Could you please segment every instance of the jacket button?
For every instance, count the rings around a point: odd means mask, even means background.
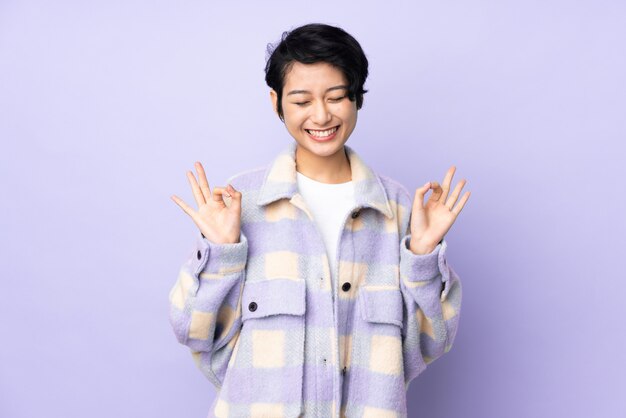
[[[197,259],[200,260],[201,258],[201,252],[199,249],[197,252]]]
[[[345,282],[342,286],[342,290],[347,292],[351,287],[351,284],[349,282]]]
[[[360,211],[359,210],[355,210],[357,211],[352,212],[351,216],[353,220],[354,219],[357,218],[359,215]]]
[[[251,302],[249,305],[249,310],[253,312],[256,311],[257,307],[257,303],[255,302]]]

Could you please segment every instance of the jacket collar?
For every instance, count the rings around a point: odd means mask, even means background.
[[[265,205],[282,198],[292,198],[297,195],[300,199],[297,183],[295,154],[296,155],[297,144],[295,141],[280,152],[265,172],[264,178],[257,201],[257,205]],[[394,218],[386,192],[378,176],[360,157],[351,147],[344,145],[345,152],[349,159],[354,187],[356,204],[358,208],[369,207],[379,211],[389,218]]]

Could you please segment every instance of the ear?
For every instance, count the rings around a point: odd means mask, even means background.
[[[271,99],[274,112],[278,115],[277,106],[277,99],[278,99],[276,91],[273,89],[271,89],[270,92],[270,97]]]

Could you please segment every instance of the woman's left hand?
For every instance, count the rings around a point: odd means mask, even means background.
[[[433,251],[437,245],[451,227],[470,196],[470,192],[466,191],[459,201],[457,201],[463,187],[466,183],[465,179],[461,180],[448,198],[452,178],[457,168],[453,165],[448,169],[441,187],[437,181],[427,183],[416,190],[412,209],[410,229],[411,233],[410,250],[416,254],[427,254]],[[424,196],[429,189],[434,190],[425,205],[423,204]]]

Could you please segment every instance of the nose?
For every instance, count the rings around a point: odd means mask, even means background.
[[[324,101],[318,101],[313,108],[313,113],[310,119],[316,124],[322,126],[326,125],[332,118],[332,116],[328,110]]]

